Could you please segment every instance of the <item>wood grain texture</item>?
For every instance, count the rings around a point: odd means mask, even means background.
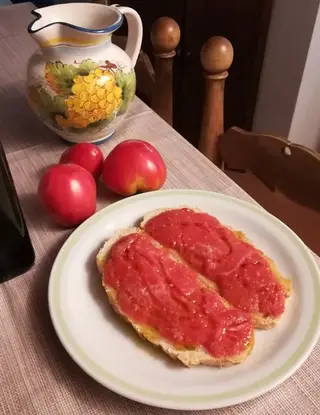
[[[320,154],[300,145],[291,143],[283,138],[269,135],[251,133],[237,128],[232,128],[220,136],[218,144],[225,171],[231,177],[257,200],[271,213],[275,215],[289,226],[316,252],[320,255]]]
[[[203,46],[200,55],[201,63],[204,71],[205,83],[205,94],[202,119],[200,140],[199,141],[199,149],[202,153],[216,164],[220,166],[220,158],[217,143],[219,136],[224,130],[224,96],[225,80],[228,76],[228,72],[233,60],[233,48],[230,42],[225,37],[211,37]]]
[[[155,21],[152,27],[150,35],[155,57],[155,78],[153,94],[152,95],[151,108],[163,118],[168,124],[173,125],[173,60],[176,54],[176,49],[180,40],[180,28],[176,21],[168,17],[161,17]]]
[[[235,56],[225,88],[225,129],[236,125],[246,129],[251,129],[258,89],[260,75],[273,0],[214,0],[185,0],[186,7],[184,23],[181,27],[183,34],[181,45],[181,55],[178,60],[181,61],[181,70],[180,74],[182,87],[181,95],[184,97],[181,103],[181,111],[184,115],[179,124],[179,132],[188,138],[194,145],[198,147],[201,128],[201,121],[204,96],[203,80],[201,75],[202,70],[199,58],[199,51],[206,40],[213,36],[222,36],[230,40],[234,48]]]
[[[320,212],[320,154],[300,145],[291,143],[284,139],[276,136],[251,133],[237,128],[232,128],[219,137],[219,150],[226,169],[241,171],[250,171],[263,181],[271,190],[277,189],[295,202],[307,206]]]

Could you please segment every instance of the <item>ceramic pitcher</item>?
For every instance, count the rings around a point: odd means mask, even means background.
[[[39,46],[39,50],[30,58],[27,67],[27,93],[29,104],[39,117],[50,129],[69,142],[100,142],[111,137],[117,127],[126,114],[135,94],[136,80],[134,69],[141,47],[142,37],[142,23],[138,13],[131,8],[90,3],[67,3],[41,8],[31,12],[36,16],[27,29]],[[120,27],[126,15],[128,26],[128,37],[125,51],[111,42],[111,34]]]

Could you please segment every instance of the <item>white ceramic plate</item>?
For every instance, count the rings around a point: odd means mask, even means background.
[[[62,248],[55,261],[49,282],[49,307],[55,329],[64,347],[81,368],[99,383],[120,394],[137,401],[156,406],[184,410],[224,407],[246,401],[271,390],[293,374],[306,359],[316,342],[319,332],[320,310],[320,282],[319,271],[311,254],[299,238],[284,224],[260,208],[231,197],[204,191],[190,190],[173,190],[147,193],[122,200],[97,213],[74,231]],[[135,224],[148,211],[164,207],[177,207],[183,205],[196,207],[216,216],[222,222],[245,232],[252,241],[275,261],[282,273],[292,278],[293,294],[288,302],[285,314],[277,327],[269,331],[256,331],[256,344],[252,353],[243,364],[226,368],[199,367],[188,369],[175,364],[162,353],[138,337],[132,328],[115,315],[109,306],[95,264],[95,257],[98,249],[117,229]]]

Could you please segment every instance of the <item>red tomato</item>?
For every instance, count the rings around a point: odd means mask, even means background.
[[[59,224],[69,227],[76,226],[94,214],[96,210],[96,182],[90,173],[80,166],[73,164],[56,164],[51,167],[45,172],[40,181],[38,187],[38,196],[43,206],[50,216]]]
[[[104,158],[103,154],[101,150],[97,145],[90,143],[78,143],[67,149],[63,153],[60,158],[59,163],[73,163],[78,165],[84,168],[92,174],[95,179],[98,179],[101,174],[102,170],[103,162]]]
[[[155,147],[143,140],[125,140],[116,146],[105,159],[104,163],[102,176],[106,187],[118,194],[125,196],[129,196],[139,192],[144,192],[157,190],[162,187],[166,179],[166,166],[162,157]]]

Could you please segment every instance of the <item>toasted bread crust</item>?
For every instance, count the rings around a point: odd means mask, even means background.
[[[100,250],[97,255],[96,260],[97,267],[102,276],[102,284],[108,297],[108,299],[114,310],[116,312],[130,324],[131,324],[139,336],[151,343],[153,345],[160,348],[173,359],[180,361],[185,367],[192,367],[198,365],[216,366],[221,367],[242,363],[248,356],[250,354],[255,342],[254,332],[245,350],[241,354],[222,359],[213,357],[202,348],[192,349],[182,349],[177,347],[160,336],[158,332],[154,329],[141,324],[137,324],[121,312],[117,303],[117,294],[115,290],[107,285],[104,284],[103,277],[104,268],[112,247],[118,240],[127,235],[134,233],[139,233],[143,231],[138,228],[128,228],[119,230],[116,234],[107,241]],[[199,283],[202,283],[201,280],[203,278],[199,275]],[[230,307],[226,301],[224,300],[225,304]],[[159,244],[155,242],[156,245],[160,246]]]
[[[287,298],[290,297],[292,288],[291,280],[288,279],[282,276],[280,272],[277,268],[273,260],[268,257],[260,250],[258,251],[266,258],[275,277],[279,282],[283,288]],[[269,317],[265,317],[260,313],[253,313],[254,324],[255,328],[262,329],[271,329],[278,323],[282,316],[275,318]],[[166,209],[159,209],[152,211],[145,215],[140,225],[140,229],[144,230],[146,223],[153,218],[163,212],[178,208],[164,208]],[[246,236],[243,232],[232,229],[230,228],[237,238],[253,246],[257,249],[253,244]],[[179,208],[187,208],[192,210],[195,212],[201,212],[200,209],[191,208],[187,206],[180,206]],[[219,291],[217,287],[214,283],[210,281],[212,288],[215,286],[217,291]],[[209,281],[205,276],[201,277]]]

